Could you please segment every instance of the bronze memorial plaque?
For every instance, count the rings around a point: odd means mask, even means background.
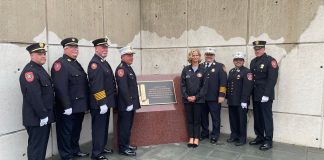
[[[176,99],[175,95],[174,84],[172,80],[167,80],[163,81],[138,81],[138,90],[139,94],[140,104],[144,106],[146,105],[165,104],[169,104],[176,103]]]

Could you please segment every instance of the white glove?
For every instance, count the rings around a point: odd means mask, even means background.
[[[100,107],[100,114],[105,114],[108,110],[108,106],[105,104],[101,106]]]
[[[261,103],[268,102],[269,101],[269,97],[265,96],[262,96]]]
[[[131,106],[127,106],[126,111],[130,111],[133,110],[133,105],[129,105]]]
[[[247,110],[247,103],[241,103],[241,105],[242,109],[246,108]]]
[[[40,126],[42,126],[47,125],[48,121],[48,117],[47,117],[43,119],[40,119]]]
[[[65,109],[63,114],[67,115],[71,115],[72,113],[72,108],[67,108],[69,109]]]

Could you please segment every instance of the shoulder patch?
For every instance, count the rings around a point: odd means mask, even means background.
[[[277,68],[278,67],[277,62],[274,58],[271,62],[271,64],[273,68]]]
[[[34,76],[33,72],[26,72],[25,74],[25,78],[27,82],[33,82],[34,78]]]
[[[121,77],[125,76],[124,75],[124,69],[118,69],[117,73],[118,71],[118,76]]]
[[[251,81],[252,79],[253,81],[253,77],[252,73],[248,73],[247,75],[247,79]]]
[[[91,65],[91,69],[95,70],[96,68],[97,70],[97,64],[96,63],[92,63]]]
[[[58,61],[54,63],[53,67],[56,72],[60,71],[61,67],[61,62]]]

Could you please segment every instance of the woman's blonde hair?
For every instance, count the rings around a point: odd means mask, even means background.
[[[202,61],[201,54],[200,50],[198,49],[192,49],[187,55],[187,60],[191,65],[192,61],[192,57],[194,52],[197,52],[200,58],[199,59],[198,63],[200,63]]]

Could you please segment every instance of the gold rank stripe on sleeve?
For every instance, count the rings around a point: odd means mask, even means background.
[[[219,90],[220,93],[226,93],[226,87],[220,87]]]
[[[106,98],[106,94],[104,90],[101,91],[94,94],[96,100],[98,101],[103,99]]]

